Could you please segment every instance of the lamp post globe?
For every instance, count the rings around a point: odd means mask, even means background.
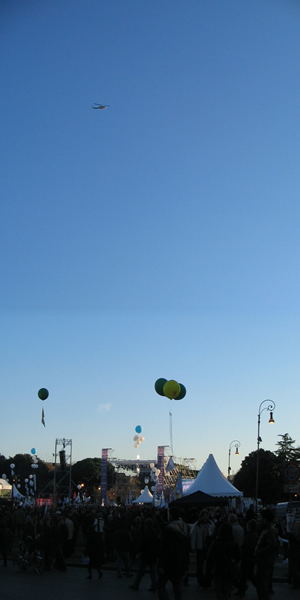
[[[239,441],[240,440],[234,440],[230,443],[229,447],[228,462],[228,475],[227,479],[230,480],[231,472],[231,451],[232,447],[235,447],[235,455],[237,455],[239,454],[238,449],[239,448],[241,444]]]

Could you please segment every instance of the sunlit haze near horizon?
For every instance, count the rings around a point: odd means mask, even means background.
[[[300,130],[300,9],[297,1],[288,0],[141,2],[137,0],[40,1],[3,0],[0,7],[1,123],[1,292],[0,301],[2,421],[0,451],[6,457],[36,449],[39,458],[52,461],[56,438],[72,439],[72,461],[101,456],[102,448],[111,448],[114,456],[127,459],[156,459],[158,445],[171,446],[169,412],[172,416],[173,453],[176,458],[194,458],[199,470],[211,453],[226,476],[230,441],[240,441],[239,456],[231,453],[232,474],[237,471],[246,455],[256,450],[258,407],[266,398],[275,402],[274,425],[268,425],[268,410],[261,412],[261,447],[275,452],[281,434],[288,433],[299,444],[299,373],[300,351],[299,281],[300,219],[299,188]],[[184,400],[172,401],[155,393],[154,382],[161,377],[183,383],[188,391]],[[145,440],[136,450],[133,439],[136,425],[142,425]],[[36,394],[41,387],[49,389],[49,398],[43,403]],[[106,110],[92,110],[93,103],[108,104]],[[42,407],[45,413],[45,428],[41,422]]]

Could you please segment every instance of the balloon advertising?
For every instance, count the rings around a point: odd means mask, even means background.
[[[163,390],[164,386],[167,382],[167,380],[163,378],[159,378],[155,383],[155,387],[154,385],[156,391],[159,395],[164,396],[164,392]]]
[[[186,394],[186,389],[184,385],[174,380],[167,380],[163,378],[159,378],[155,383],[154,388],[158,395],[164,396],[172,400],[180,400],[184,398]]]
[[[180,391],[178,395],[179,396],[176,396],[175,400],[180,400],[184,398],[186,394],[186,390],[185,386],[181,383],[179,384],[180,388]]]
[[[40,400],[44,401],[49,397],[49,393],[47,389],[45,388],[41,388],[38,392],[38,396]],[[42,416],[41,421],[45,428],[45,417],[44,408],[42,408]]]
[[[136,448],[144,441],[144,437],[141,435],[142,431],[142,427],[139,425],[138,424],[135,428],[135,430],[136,434],[133,439],[134,443],[134,447]]]
[[[48,398],[49,394],[48,390],[45,388],[41,388],[38,392],[38,397],[43,401],[44,401]]]

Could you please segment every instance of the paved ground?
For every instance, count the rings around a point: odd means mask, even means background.
[[[283,557],[279,557],[275,562],[273,577],[273,580],[277,583],[287,583],[288,575],[288,565],[283,561]],[[82,567],[82,562],[83,546],[77,546],[74,553],[70,559],[67,559],[67,563],[69,567]],[[194,553],[190,553],[189,568],[189,574],[192,580],[195,576],[196,572],[196,557]],[[115,570],[117,565],[113,562],[111,563],[107,562],[104,567],[105,570]],[[133,571],[136,571],[136,566],[133,565]]]
[[[150,600],[158,596],[154,593],[147,591],[150,585],[150,578],[148,573],[143,578],[138,593],[128,587],[131,580],[126,578],[117,579],[115,570],[104,570],[103,578],[99,580],[96,576],[91,580],[86,579],[87,571],[83,568],[69,567],[65,573],[55,570],[48,572],[41,576],[35,574],[30,567],[26,573],[16,571],[10,560],[7,567],[0,566],[1,600],[36,600],[41,598],[45,600],[82,600],[87,597],[91,600],[131,600],[135,597],[141,600]],[[191,577],[190,587],[183,588],[183,600],[215,600],[214,591],[210,589],[205,591],[197,586],[196,579]],[[290,590],[286,583],[274,583],[274,600],[297,600],[299,596],[299,590]],[[258,600],[254,587],[249,585],[246,595],[245,600]],[[170,587],[170,600],[174,599]]]
[[[142,580],[138,593],[128,587],[133,579],[123,578],[117,580],[115,563],[107,563],[103,568],[103,578],[99,580],[95,571],[93,580],[86,580],[87,570],[83,567],[81,557],[83,553],[83,545],[79,542],[71,559],[67,559],[67,572],[61,572],[54,569],[41,576],[35,574],[32,567],[28,568],[27,572],[23,573],[13,566],[13,562],[9,559],[7,569],[0,565],[0,600],[45,600],[83,600],[87,595],[89,600],[99,600],[99,593],[103,600],[131,600],[135,597],[141,600],[150,600],[158,596],[148,591],[150,584],[150,576],[147,572]],[[287,584],[287,566],[280,557],[276,562],[274,572],[274,594],[272,600],[298,600],[299,590],[290,590]],[[189,581],[191,586],[183,588],[183,600],[215,600],[214,591],[210,589],[205,591],[198,587],[195,575],[196,568],[195,556],[191,553],[189,569],[190,576]],[[257,600],[256,591],[250,583],[244,600]],[[18,540],[14,539],[14,550],[18,549]],[[170,600],[173,600],[172,590],[169,586]],[[231,600],[235,600],[234,595]]]

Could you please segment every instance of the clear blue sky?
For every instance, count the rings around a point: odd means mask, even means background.
[[[241,442],[240,457],[232,456],[232,471],[238,470],[241,460],[256,448],[258,406],[266,397],[276,401],[275,426],[268,426],[268,412],[262,413],[262,448],[275,450],[279,434],[289,433],[299,445],[299,368],[300,354],[299,275],[300,225],[299,188],[300,128],[300,8],[297,0],[208,0],[190,1],[90,0],[24,1],[3,0],[0,7],[1,129],[1,285],[0,304],[1,358],[0,389],[2,410],[0,452],[6,456],[36,448],[41,459],[51,459],[57,437],[73,439],[73,460],[101,455],[101,448],[112,447],[119,458],[136,458],[132,438],[139,423],[146,441],[137,449],[142,458],[155,458],[158,445],[169,444],[169,410],[173,413],[174,454],[178,457],[195,457],[200,469],[210,452],[226,474],[229,443],[236,438]],[[186,399],[172,402],[155,394],[154,383],[158,377],[173,378],[187,386]],[[50,397],[44,404],[36,397],[39,387],[49,388]],[[104,111],[91,110],[94,101],[111,105]],[[40,422],[42,404],[45,410],[46,428]]]

